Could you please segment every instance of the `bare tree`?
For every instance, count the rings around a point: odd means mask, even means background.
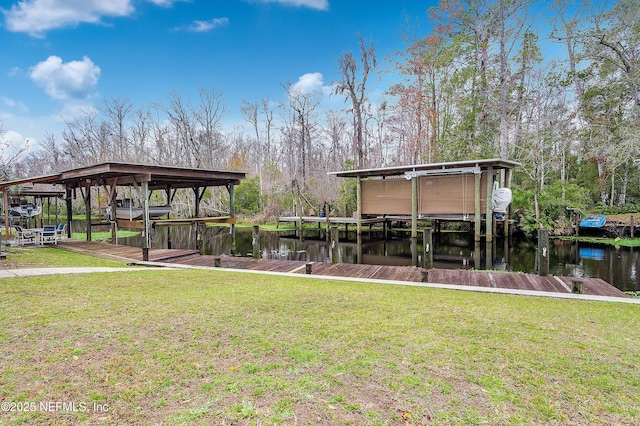
[[[91,110],[73,118],[64,120],[67,127],[63,132],[64,146],[63,150],[70,158],[73,164],[79,166],[83,166],[114,159],[114,152],[110,144],[111,136],[111,132],[109,126],[104,122],[99,119],[97,110]]]
[[[29,141],[27,138],[18,148],[14,147],[10,150],[11,145],[9,141],[2,141],[0,148],[0,166],[2,170],[3,177],[6,181],[12,173],[15,166],[26,153],[29,148]],[[0,120],[0,139],[6,132],[3,122]]]
[[[301,163],[301,176],[303,191],[306,187],[311,163],[312,151],[312,143],[311,139],[313,131],[317,125],[315,118],[315,112],[321,100],[321,95],[318,91],[307,92],[290,83],[286,87],[289,107],[292,112],[293,123],[295,123],[295,131],[297,135],[297,145],[299,150]]]
[[[129,142],[130,144],[127,126],[127,119],[132,109],[132,105],[127,99],[112,99],[104,102],[104,108],[103,112],[106,117],[108,125],[111,127],[110,136],[115,137],[114,158],[120,160],[128,160]]]
[[[227,115],[226,105],[222,93],[212,88],[204,88],[200,87],[198,93],[200,102],[196,105],[190,105],[190,111],[194,118],[196,128],[194,132],[196,139],[193,143],[192,148],[194,152],[197,167],[218,167],[220,164],[219,159],[223,157],[222,152],[224,145],[224,139],[222,133],[222,121]]]
[[[373,42],[367,43],[363,37],[359,35],[359,41],[361,58],[362,70],[359,70],[358,64],[356,59],[351,52],[345,53],[338,61],[340,71],[342,78],[335,86],[334,93],[345,96],[345,101],[351,100],[351,112],[353,116],[354,128],[354,151],[356,159],[356,165],[359,169],[365,167],[364,136],[364,124],[363,119],[367,100],[366,93],[366,86],[370,72],[377,66],[377,61]]]
[[[153,130],[153,122],[149,111],[141,108],[139,108],[134,112],[130,130],[131,138],[128,157],[135,161],[144,163],[148,163],[153,157],[151,150],[153,146],[151,139],[151,137]]]

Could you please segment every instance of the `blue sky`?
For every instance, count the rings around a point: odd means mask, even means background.
[[[0,0],[1,23],[0,76],[0,117],[5,129],[4,141],[20,145],[28,138],[33,148],[44,139],[45,132],[56,135],[58,140],[64,125],[60,119],[93,107],[100,107],[105,99],[127,99],[137,107],[145,107],[154,102],[163,102],[171,91],[196,100],[198,87],[212,88],[223,94],[230,115],[228,121],[241,121],[239,111],[242,100],[255,101],[268,97],[275,100],[284,99],[283,84],[296,83],[325,88],[339,78],[337,59],[349,50],[359,57],[357,33],[375,42],[380,67],[387,66],[384,57],[406,47],[399,35],[406,29],[407,17],[426,26],[426,11],[435,1],[403,0],[20,0]],[[370,83],[370,91],[382,90],[384,84],[373,78]],[[342,99],[333,99],[340,106]]]

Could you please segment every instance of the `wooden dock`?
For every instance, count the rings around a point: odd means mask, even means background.
[[[204,217],[186,218],[164,219],[153,219],[149,222],[154,226],[163,226],[192,225],[195,223],[201,223],[208,224],[206,223],[219,224],[235,224],[237,219],[227,216],[221,217]],[[133,229],[143,229],[143,221],[139,220],[131,220],[117,219],[118,228]],[[104,224],[109,225],[109,223],[102,223]]]
[[[309,216],[287,216],[287,217],[278,217],[277,227],[279,227],[280,223],[294,223],[298,229],[304,224],[309,223],[317,223],[320,228],[323,224],[327,229],[332,225],[343,225],[347,227],[350,225],[357,225],[357,218],[353,217],[331,217]],[[361,224],[364,225],[385,224],[388,220],[383,217],[376,217],[374,218],[361,218]]]
[[[142,249],[140,248],[96,242],[91,242],[75,239],[65,239],[58,242],[58,247],[71,251],[83,254],[90,255],[102,258],[128,262],[142,261]],[[195,250],[171,249],[149,249],[149,261],[158,262],[170,262],[178,259],[199,256],[199,252]]]
[[[582,294],[613,297],[629,297],[623,292],[601,279],[546,276],[531,274],[448,269],[429,269],[428,274],[428,283],[480,287],[563,293],[572,293],[572,281],[578,281],[582,287]],[[240,269],[305,274],[307,264],[311,262],[311,274],[315,276],[328,276],[398,281],[413,282],[422,282],[423,268],[399,266],[333,263],[259,259],[225,256],[219,256],[221,268]],[[215,256],[198,256],[173,261],[172,263],[205,267],[215,267]]]
[[[346,277],[367,280],[371,279],[407,282],[422,282],[424,269],[414,267],[382,265],[350,264],[263,259],[229,256],[211,256],[201,255],[195,250],[161,249],[149,249],[149,261],[201,267],[215,267],[218,260],[221,268],[285,273],[306,274],[309,263],[312,276]],[[492,272],[450,269],[429,269],[428,274],[428,282],[438,284],[548,292],[565,294],[572,293],[573,281],[580,282],[582,294],[601,296],[629,298],[623,292],[601,279],[595,278],[582,278],[547,276],[532,274]],[[90,255],[130,262],[142,261],[142,250],[138,248],[110,244],[66,239],[57,244],[62,248]]]

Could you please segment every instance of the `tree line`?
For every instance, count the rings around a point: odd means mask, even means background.
[[[348,214],[353,205],[353,185],[328,176],[327,171],[500,157],[522,163],[513,177],[515,211],[528,227],[557,226],[567,207],[589,209],[598,206],[623,206],[640,202],[638,162],[640,150],[640,2],[621,0],[612,5],[557,0],[552,3],[527,0],[441,0],[438,6],[427,10],[429,32],[408,25],[404,32],[405,48],[380,64],[374,41],[358,36],[359,50],[341,55],[336,64],[340,78],[331,85],[331,95],[344,99],[344,107],[338,110],[321,109],[323,92],[303,89],[293,83],[282,84],[283,100],[267,98],[243,101],[240,111],[246,125],[230,130],[224,125],[229,113],[222,92],[213,88],[199,88],[197,99],[186,99],[177,93],[169,93],[163,102],[137,107],[126,99],[107,99],[101,108],[67,119],[62,135],[47,134],[41,149],[5,166],[15,176],[27,176],[105,161],[124,161],[246,171],[251,175],[238,189],[239,212],[270,218],[277,215],[305,211],[329,203],[337,213]],[[389,72],[397,78],[374,103],[370,92],[372,77]],[[224,209],[224,191],[210,196],[211,205]]]

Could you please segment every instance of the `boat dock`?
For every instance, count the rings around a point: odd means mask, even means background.
[[[542,276],[534,274],[493,272],[450,269],[432,269],[426,270],[422,268],[383,265],[347,264],[338,263],[259,259],[231,256],[215,256],[201,255],[195,250],[161,249],[149,249],[149,261],[167,263],[189,267],[222,268],[235,270],[264,271],[279,273],[334,277],[368,280],[392,280],[390,281],[439,284],[464,287],[480,287],[490,290],[512,290],[566,294],[577,293],[585,295],[621,298],[629,298],[628,295],[601,279],[592,278],[559,277],[550,275]],[[142,260],[142,254],[139,248],[103,243],[66,239],[57,244],[61,248],[90,255],[129,262],[138,262]]]
[[[331,217],[309,216],[287,216],[279,218],[276,226],[279,227],[280,223],[294,223],[297,229],[301,229],[302,225],[306,223],[317,223],[319,228],[321,228],[323,224],[327,230],[332,225],[344,225],[348,229],[349,225],[356,226],[358,222],[358,219],[354,217]],[[371,226],[375,224],[380,224],[385,225],[388,219],[384,217],[376,217],[374,218],[362,218],[360,223],[363,225],[367,225]]]

